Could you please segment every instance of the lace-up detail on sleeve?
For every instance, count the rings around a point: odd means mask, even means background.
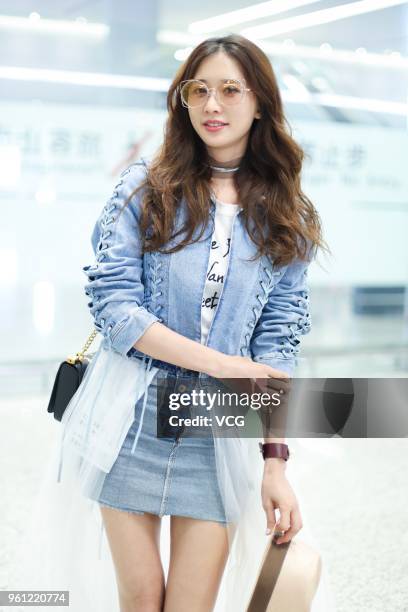
[[[250,344],[250,349],[255,361],[266,363],[271,366],[285,371],[292,375],[296,362],[296,356],[300,351],[301,336],[308,333],[311,328],[311,320],[309,310],[309,296],[306,279],[309,261],[297,261],[287,266],[285,270],[271,273],[274,279],[269,287],[269,295],[265,301],[266,292],[262,292],[262,311],[254,329]],[[254,321],[259,312],[259,308],[254,309]],[[268,278],[271,272],[264,269],[265,273],[269,272]]]
[[[143,264],[142,244],[139,227],[139,221],[141,192],[139,192],[125,205],[130,195],[144,177],[144,170],[141,164],[134,164],[121,174],[120,181],[115,187],[113,194],[103,209],[92,234],[92,243],[96,257],[96,262],[83,268],[89,281],[85,286],[85,293],[92,298],[88,306],[94,318],[95,327],[103,334],[110,347],[127,357],[134,345],[152,323],[159,321],[158,317],[144,306],[145,287],[142,282]]]

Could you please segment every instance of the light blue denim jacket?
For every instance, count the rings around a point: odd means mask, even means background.
[[[144,177],[149,160],[142,158],[125,170],[97,221],[92,236],[92,245],[96,255],[96,262],[83,268],[88,278],[85,291],[90,298],[88,305],[96,327],[102,333],[104,346],[129,358],[146,358],[145,354],[132,347],[153,323],[158,321],[186,337],[200,343],[201,333],[201,307],[211,243],[212,223],[207,226],[201,240],[173,254],[141,253],[139,222],[142,189],[123,210],[125,200]],[[278,268],[265,256],[251,262],[247,260],[255,255],[256,247],[246,232],[241,211],[235,216],[232,230],[228,268],[220,297],[207,338],[206,345],[229,355],[250,356],[254,361],[264,363],[293,375],[299,351],[300,336],[310,331],[309,297],[307,283],[307,269],[310,261],[298,261]],[[181,226],[186,214],[186,202],[182,199],[176,215],[177,229]],[[211,219],[214,220],[215,204],[211,199],[210,206]],[[181,240],[181,235],[170,241],[171,246]]]

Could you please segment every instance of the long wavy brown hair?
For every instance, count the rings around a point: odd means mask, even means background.
[[[172,253],[200,239],[207,225],[209,213],[211,170],[208,165],[209,156],[205,145],[192,126],[187,109],[182,106],[179,91],[180,82],[194,77],[201,62],[210,55],[222,51],[238,62],[244,74],[247,84],[256,94],[261,118],[253,121],[248,138],[247,146],[234,180],[247,232],[257,247],[256,258],[266,254],[277,265],[285,265],[297,258],[309,260],[311,251],[315,254],[319,247],[329,251],[322,237],[321,224],[317,210],[302,191],[300,178],[304,152],[292,137],[290,127],[284,115],[282,102],[275,75],[269,59],[259,47],[243,36],[233,34],[226,36],[206,39],[197,46],[178,70],[168,91],[167,102],[168,115],[165,126],[163,142],[151,161],[145,178],[128,198],[126,205],[139,189],[144,189],[140,225],[144,252],[153,251]],[[176,211],[184,196],[187,208],[186,222],[176,233],[174,224]],[[184,237],[171,248],[166,246],[169,240],[185,233]],[[202,226],[198,237],[193,238],[196,228]]]

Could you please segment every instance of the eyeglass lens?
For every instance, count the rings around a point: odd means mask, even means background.
[[[205,103],[209,96],[209,89],[205,83],[197,80],[192,80],[185,82],[181,89],[181,96],[183,100],[189,107],[200,106]],[[216,97],[219,103],[227,105],[231,105],[239,103],[241,101],[244,91],[244,86],[239,81],[233,80],[228,80],[228,82],[221,82],[216,88]]]

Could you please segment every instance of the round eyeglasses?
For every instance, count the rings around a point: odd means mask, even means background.
[[[232,79],[227,79],[219,83],[217,87],[213,88],[209,88],[204,81],[194,79],[190,79],[181,82],[179,85],[180,94],[183,108],[191,108],[203,106],[210,97],[210,92],[214,90],[216,99],[221,105],[231,106],[241,103],[246,92],[252,89],[247,88],[244,80]]]

